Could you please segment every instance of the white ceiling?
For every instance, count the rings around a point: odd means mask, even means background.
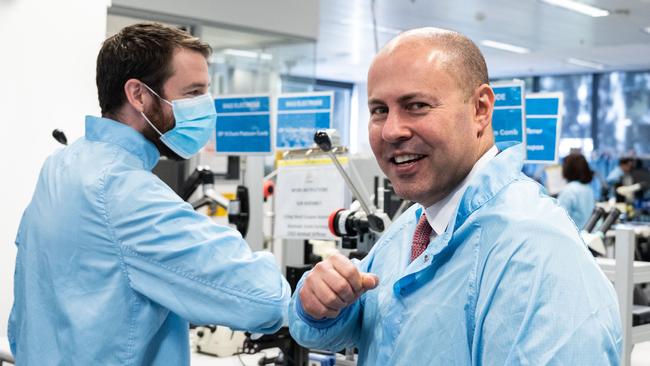
[[[612,11],[610,16],[598,18],[593,18],[532,0],[376,0],[376,14],[379,48],[401,31],[422,26],[430,26],[454,30],[463,33],[479,44],[481,40],[487,39],[514,44],[531,49],[529,54],[516,54],[480,46],[486,58],[491,78],[548,74],[597,72],[595,70],[566,63],[565,59],[573,57],[603,64],[606,70],[650,69],[650,34],[643,32],[643,28],[650,27],[650,0],[586,0],[582,1]],[[320,33],[317,45],[316,77],[326,79],[353,81],[365,81],[368,67],[375,52],[372,21],[371,0],[321,0]]]

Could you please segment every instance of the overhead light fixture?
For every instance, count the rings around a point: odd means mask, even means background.
[[[650,26],[643,28],[643,31],[648,34],[650,34]]]
[[[578,1],[572,0],[539,0],[544,3],[545,3],[579,13],[593,17],[602,17],[607,16],[611,13],[607,10],[589,5]]]
[[[506,43],[499,42],[491,40],[484,40],[480,42],[484,46],[502,50],[505,51],[521,54],[525,54],[530,53],[530,49]]]
[[[226,55],[233,56],[250,58],[266,60],[270,60],[273,58],[271,54],[265,53],[260,53],[252,51],[233,49],[226,49],[222,52]]]
[[[598,70],[602,70],[604,69],[604,65],[599,63],[594,62],[575,58],[570,58],[566,59],[566,63],[572,64],[578,66],[594,69]]]

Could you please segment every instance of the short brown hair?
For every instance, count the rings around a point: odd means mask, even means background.
[[[565,157],[562,168],[562,173],[565,179],[570,182],[574,181],[578,181],[584,184],[587,184],[591,182],[593,177],[593,172],[590,168],[585,158],[582,154],[578,153],[573,153]]]
[[[171,66],[172,57],[176,49],[183,48],[199,52],[207,59],[211,53],[211,47],[185,31],[155,23],[140,23],[123,28],[120,32],[105,40],[97,57],[96,80],[100,107],[103,116],[115,114],[127,100],[123,89],[126,82],[133,78],[143,81],[155,91],[162,95],[161,90],[163,84],[173,73]]]

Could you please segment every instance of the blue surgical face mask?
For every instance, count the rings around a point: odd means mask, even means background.
[[[195,155],[206,145],[215,129],[216,125],[216,110],[212,97],[207,93],[196,97],[169,101],[161,97],[147,85],[143,83],[146,88],[163,101],[170,105],[172,108],[175,119],[175,127],[163,134],[153,125],[142,111],[141,114],[153,129],[161,136],[160,140],[173,151],[184,159],[189,159]]]

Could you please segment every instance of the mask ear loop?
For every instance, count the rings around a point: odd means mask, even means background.
[[[167,100],[163,98],[151,88],[146,84],[143,82],[141,82],[151,93],[168,104],[173,107],[173,104]],[[148,118],[144,113],[142,110],[141,114],[151,127],[161,136],[163,136],[163,135]]]
[[[140,112],[143,117],[154,130],[161,136],[163,135],[152,123],[146,116],[144,113],[145,112]]]
[[[172,102],[169,101],[164,98],[163,98],[146,84],[143,82],[141,82],[147,89],[157,97],[165,102],[171,106],[173,106]]]

